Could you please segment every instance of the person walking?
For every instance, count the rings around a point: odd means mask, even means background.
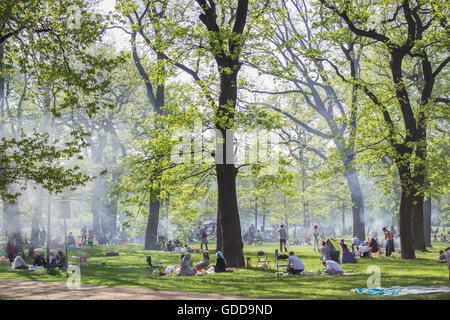
[[[287,236],[287,231],[283,224],[281,224],[279,229],[276,231],[279,233],[280,251],[281,253],[283,250],[283,245],[286,253],[288,251],[286,246]]]

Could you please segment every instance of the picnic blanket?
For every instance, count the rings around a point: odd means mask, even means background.
[[[394,286],[390,288],[372,288],[374,289],[361,288],[351,289],[352,292],[363,294],[377,295],[398,296],[408,295],[415,294],[426,294],[433,293],[450,292],[450,288],[445,286],[434,286],[428,287],[418,286],[402,287],[398,286]]]
[[[320,274],[316,273],[312,273],[302,272],[301,275],[304,276],[325,276],[328,274],[322,273]],[[357,275],[354,273],[344,273],[342,274],[332,274],[335,275],[344,275],[342,276]]]

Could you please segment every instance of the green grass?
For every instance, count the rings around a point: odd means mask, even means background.
[[[378,265],[381,270],[381,286],[387,288],[394,286],[417,286],[450,285],[447,264],[437,264],[438,251],[446,248],[446,244],[435,243],[428,253],[416,252],[417,260],[401,260],[399,254],[392,258],[359,259],[358,264],[343,264],[344,271],[357,274],[349,276],[277,276],[274,269],[274,254],[276,243],[259,246],[245,246],[244,251],[245,258],[250,257],[254,267],[258,262],[257,252],[263,250],[271,262],[271,269],[245,268],[234,268],[234,272],[187,277],[172,277],[146,274],[146,256],[151,254],[153,261],[162,261],[165,265],[178,263],[180,253],[164,253],[143,250],[141,245],[98,247],[86,249],[69,249],[69,256],[88,255],[89,268],[81,268],[81,284],[130,286],[164,290],[206,292],[268,298],[305,299],[450,299],[449,293],[439,294],[413,295],[397,297],[388,297],[357,294],[349,291],[354,288],[366,288],[369,275],[366,269],[371,265]],[[66,281],[65,274],[49,275],[38,274],[27,270],[12,270],[9,263],[0,264],[0,278],[23,279],[45,281]],[[318,254],[314,254],[311,246],[292,246],[288,248],[294,251],[304,263],[306,272],[316,272],[321,266]],[[118,251],[120,255],[116,257],[106,257],[106,251]],[[201,253],[191,254],[195,264],[201,259]],[[210,250],[210,256],[213,264],[215,257],[214,250]],[[212,242],[210,248],[216,247]],[[107,262],[103,267],[102,261]]]

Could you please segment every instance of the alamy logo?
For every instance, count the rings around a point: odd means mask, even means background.
[[[370,265],[367,269],[367,273],[371,273],[372,274],[367,280],[367,288],[370,289],[381,288],[381,271],[379,266],[374,265]]]
[[[66,283],[68,289],[73,290],[77,290],[81,288],[81,277],[80,268],[77,266],[70,265],[67,270],[68,277]]]
[[[81,9],[76,5],[70,5],[67,9],[68,17],[67,24],[67,28],[71,30],[78,29],[80,29],[81,25],[81,16],[82,18]]]
[[[196,123],[193,130],[182,130],[175,132],[172,136],[172,141],[176,142],[171,154],[171,159],[174,164],[199,164],[206,163],[244,165],[249,165],[256,164],[261,165],[263,174],[268,175],[277,174],[279,167],[279,154],[281,151],[279,143],[279,136],[276,132],[266,130],[242,131],[226,130],[224,135],[218,128],[205,133],[202,131],[202,127],[200,123]]]

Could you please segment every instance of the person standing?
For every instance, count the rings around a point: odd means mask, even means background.
[[[15,251],[16,250],[15,247],[16,245],[14,235],[11,233],[9,233],[6,238],[6,253],[10,262],[13,263],[14,259]]]
[[[316,248],[317,248],[317,252],[319,252],[319,248],[320,236],[317,225],[314,226],[313,234],[314,238],[313,247],[314,253],[316,252]]]
[[[87,235],[87,228],[85,224],[81,230],[81,240],[83,245],[86,245]]]
[[[283,250],[283,245],[286,253],[288,251],[286,246],[287,236],[287,231],[283,224],[281,224],[279,229],[276,231],[279,233],[280,251],[281,253]]]
[[[386,243],[386,257],[390,257],[394,250],[393,236],[391,231],[387,230],[384,226],[383,231],[385,235]]]
[[[203,250],[203,245],[205,245],[205,250],[208,251],[208,238],[207,240],[208,233],[207,235],[206,227],[203,227],[201,235],[201,250]]]
[[[42,230],[40,232],[40,244],[43,245],[45,244],[46,240],[46,231],[43,227]]]

